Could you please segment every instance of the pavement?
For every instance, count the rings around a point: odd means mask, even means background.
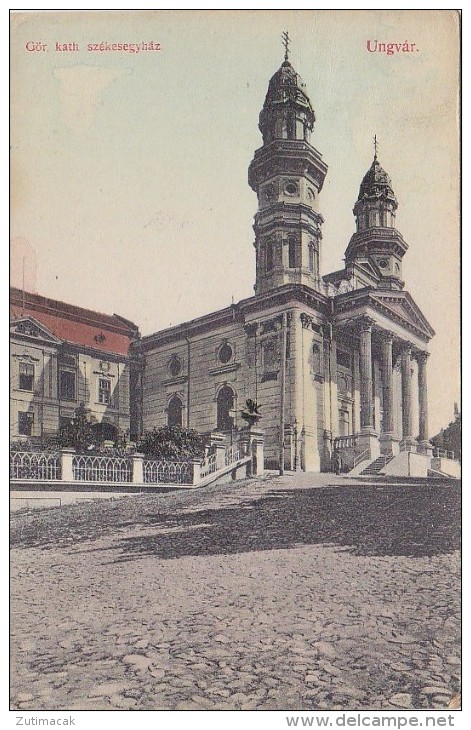
[[[357,480],[331,475],[297,474],[216,485],[199,490],[138,496],[13,513],[11,531],[11,710],[333,710],[428,709],[458,708],[460,687],[460,485],[453,480]]]

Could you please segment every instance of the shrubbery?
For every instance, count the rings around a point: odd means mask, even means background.
[[[145,433],[138,444],[138,450],[147,456],[161,460],[185,461],[194,458],[202,458],[204,455],[204,437],[195,430],[176,427],[164,426],[159,428],[155,428],[151,431]]]

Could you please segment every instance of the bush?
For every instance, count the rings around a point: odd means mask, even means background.
[[[187,429],[176,427],[163,426],[159,428],[155,428],[151,431],[144,433],[138,446],[138,450],[150,457],[162,460],[184,461],[195,458],[203,458],[204,454],[204,438],[195,429]]]

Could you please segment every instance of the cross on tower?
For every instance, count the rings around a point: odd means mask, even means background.
[[[375,152],[374,157],[375,161],[377,158],[378,144],[376,134],[374,136],[374,150]]]
[[[287,31],[284,31],[282,35],[282,39],[285,50],[285,54],[284,59],[286,61],[288,60],[290,39]]]

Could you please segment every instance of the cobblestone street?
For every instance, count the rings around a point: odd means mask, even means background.
[[[12,515],[11,597],[12,709],[26,710],[155,709],[244,710],[415,709],[456,707],[460,676],[460,628],[459,485],[450,481],[386,483],[325,475],[299,474],[209,487],[198,491],[181,491],[75,505]]]

